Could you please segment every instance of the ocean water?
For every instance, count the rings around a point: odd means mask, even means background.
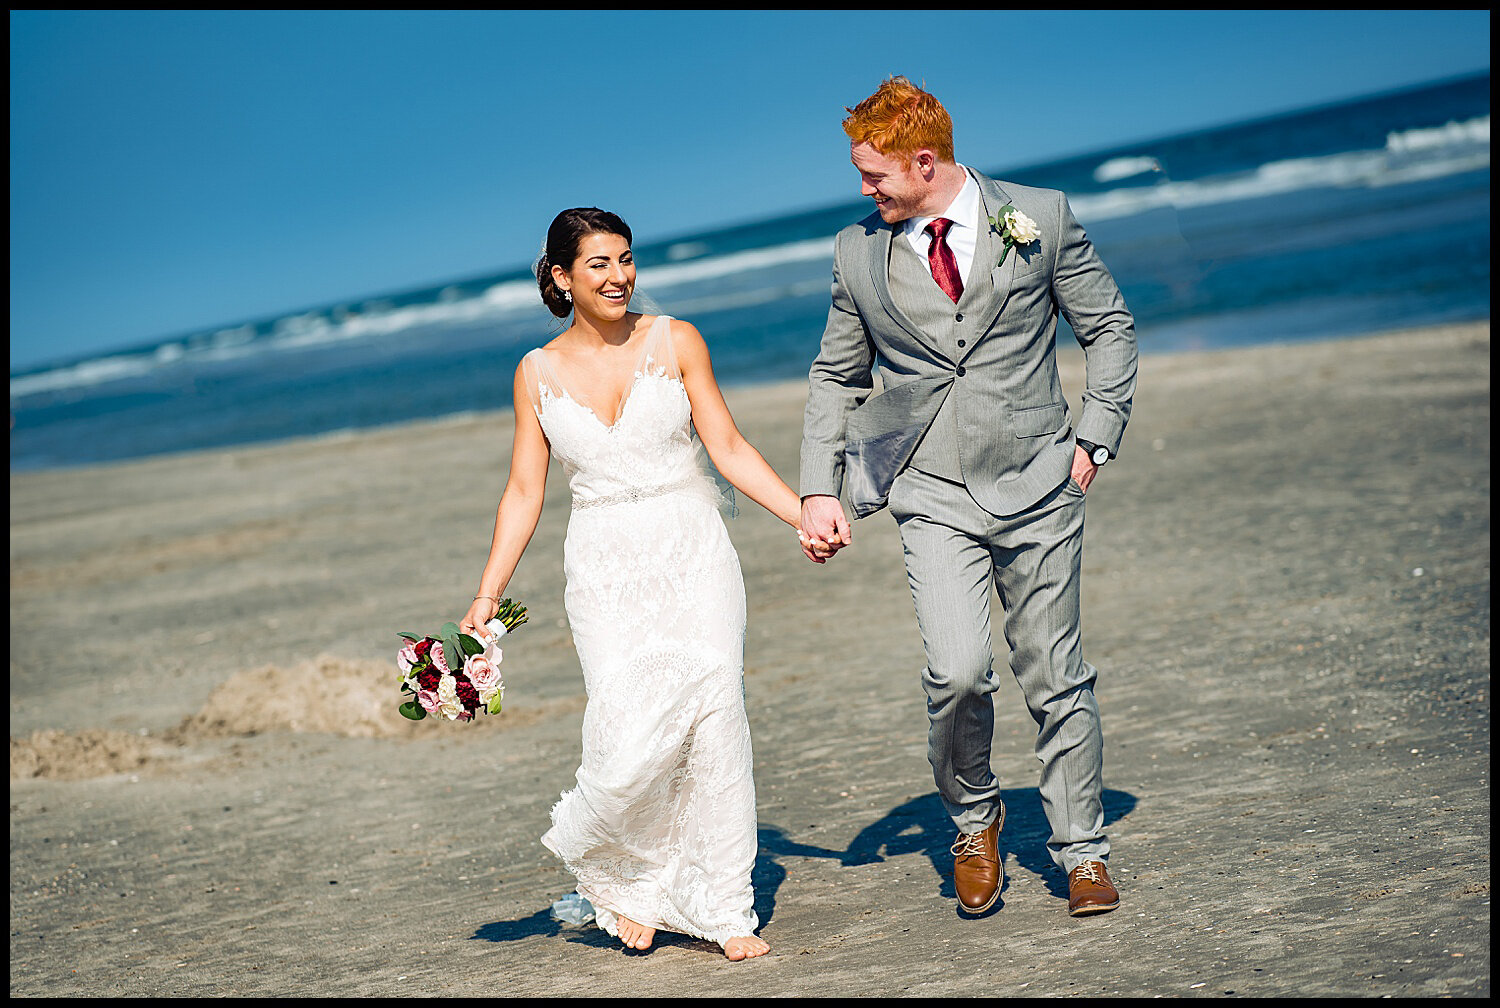
[[[1027,166],[973,165],[993,177],[1065,191],[1135,314],[1142,353],[1323,338],[1400,327],[1489,317],[1489,78],[1485,75]],[[227,446],[511,405],[511,377],[521,356],[559,327],[541,307],[526,263],[512,271],[157,341],[148,345],[11,373],[11,471],[17,472]],[[826,320],[833,234],[871,211],[867,200],[636,247],[638,286],[666,312],[693,321],[708,340],[722,384],[805,377]],[[454,375],[462,375],[471,395],[453,400]],[[1077,346],[1063,323],[1059,341]]]

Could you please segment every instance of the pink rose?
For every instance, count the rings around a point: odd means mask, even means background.
[[[398,654],[398,665],[403,674],[408,673],[417,665],[420,660],[414,643],[408,643]]]
[[[469,680],[481,694],[486,694],[500,686],[502,681],[500,671],[492,662],[482,655],[473,655],[466,661],[465,672]]]
[[[429,713],[438,713],[441,707],[442,703],[436,690],[419,690],[417,694],[418,703]]]
[[[434,668],[441,673],[447,674],[451,670],[445,658],[443,648],[441,642],[433,642],[429,655],[433,662]]]

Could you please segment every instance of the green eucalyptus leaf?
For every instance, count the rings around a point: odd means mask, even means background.
[[[427,715],[426,710],[418,703],[414,701],[409,701],[400,705],[399,712],[405,717],[414,721],[419,721],[424,719]]]

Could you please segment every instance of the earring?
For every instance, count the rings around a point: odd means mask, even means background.
[[[561,291],[563,297],[566,301],[571,302],[572,300],[571,292],[565,289]]]

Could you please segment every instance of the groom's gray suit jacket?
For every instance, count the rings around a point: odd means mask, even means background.
[[[1130,413],[1138,363],[1133,320],[1112,277],[1060,192],[995,181],[970,170],[979,185],[983,207],[976,256],[957,305],[942,292],[908,244],[876,214],[839,232],[835,244],[832,304],[819,354],[811,369],[801,462],[801,495],[846,493],[856,518],[884,508],[893,480],[908,465],[965,484],[976,502],[993,514],[1007,517],[1024,511],[1068,480],[1077,437],[1117,451]],[[1063,313],[1085,351],[1087,379],[1076,431],[1055,364],[1057,313]],[[1012,248],[1001,266],[1002,238],[987,224],[1007,203],[1033,219],[1041,231],[1039,241]],[[871,399],[875,369],[879,370],[884,391]]]

